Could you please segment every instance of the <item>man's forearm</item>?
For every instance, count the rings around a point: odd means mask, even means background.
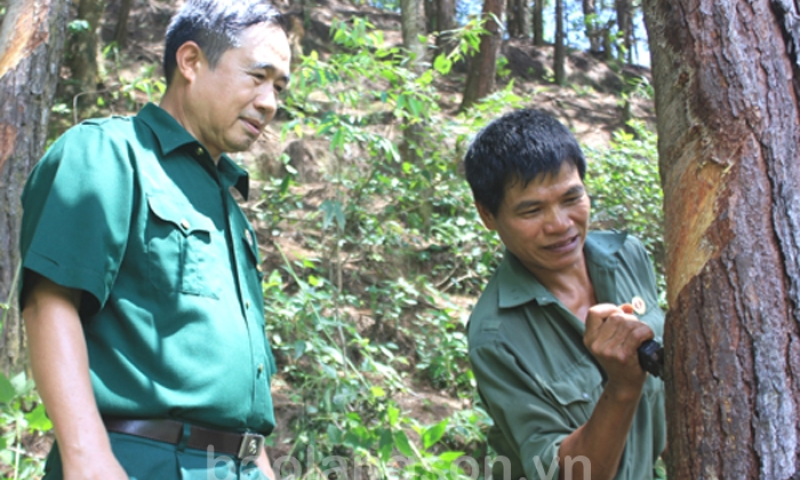
[[[565,439],[560,446],[559,455],[561,468],[559,478],[563,480],[581,479],[586,478],[583,471],[584,463],[576,460],[577,456],[589,459],[592,480],[609,480],[615,477],[641,394],[642,389],[633,387],[619,388],[609,382],[604,390],[588,421]],[[571,459],[571,478],[565,476],[565,468],[567,456]]]
[[[87,459],[97,458],[97,454],[110,453],[110,443],[97,408],[89,374],[88,354],[78,311],[79,299],[74,298],[79,293],[60,287],[45,279],[40,279],[27,300],[23,315],[27,330],[32,370],[36,384],[53,424],[65,470]]]

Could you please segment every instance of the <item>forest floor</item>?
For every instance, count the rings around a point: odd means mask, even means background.
[[[533,48],[530,40],[513,39],[504,41],[501,52],[508,61],[506,76],[498,79],[498,89],[513,80],[513,91],[525,100],[526,105],[546,110],[566,123],[584,146],[602,147],[608,144],[614,132],[625,126],[620,100],[624,85],[621,71],[583,51],[570,51],[567,60],[567,86],[561,87],[552,84],[552,47]],[[98,107],[97,94],[81,94],[76,103],[78,110],[54,115],[51,130],[55,136],[78,120],[101,115],[129,115],[148,100],[143,89],[131,89],[130,85],[156,84],[152,79],[160,74],[160,67],[152,73],[152,64],[160,64],[163,48],[163,33],[175,7],[169,2],[157,0],[135,0],[129,23],[128,43],[124,49],[106,53],[104,82],[97,87],[102,95],[116,90],[124,94]],[[340,0],[321,0],[304,15],[304,32],[292,31],[306,54],[315,49],[323,56],[331,51],[330,30],[335,19],[344,20],[357,16],[366,18],[383,32],[387,44],[402,44],[399,14]],[[422,422],[431,423],[448,417],[468,402],[411,375],[408,393],[398,393],[396,399],[404,412]],[[292,144],[293,138],[282,139],[280,134],[286,115],[279,115],[255,148],[240,156],[253,172],[251,191],[263,191],[264,177],[276,172],[275,160]],[[293,400],[287,383],[279,372],[275,378],[274,400],[278,426],[271,455],[277,457],[286,453],[285,441],[290,434],[286,427],[304,408]],[[287,231],[277,240],[256,221],[267,273],[283,263],[278,251],[265,240],[279,241],[290,260],[309,256],[302,231]],[[313,145],[302,155],[307,179],[296,187],[304,194],[304,204],[319,205],[326,189],[322,173],[314,171],[321,162],[315,155],[324,156],[325,144]],[[436,81],[442,110],[454,117],[459,105],[466,75],[462,69]],[[651,99],[632,98],[632,115],[654,127],[655,113]],[[108,41],[112,35],[116,22],[118,3],[113,1],[106,9],[101,36]],[[49,436],[26,438],[26,450],[44,456],[52,440]],[[466,314],[477,298],[471,295],[460,297],[456,295],[454,300]],[[66,83],[58,101],[71,107],[75,96]],[[625,67],[630,74],[647,78],[650,71],[636,67]],[[242,204],[246,211],[254,209],[259,199]],[[370,328],[375,323],[365,322],[364,329]],[[286,10],[288,5],[275,2]],[[363,283],[375,280],[364,277]]]

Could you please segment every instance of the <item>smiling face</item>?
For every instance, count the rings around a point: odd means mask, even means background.
[[[526,185],[518,181],[507,186],[502,202],[496,216],[478,203],[477,208],[486,227],[497,231],[506,248],[512,253],[540,280],[583,264],[583,248],[588,229],[590,214],[590,201],[576,167],[566,160],[557,175],[540,175]]]
[[[277,109],[279,92],[285,88],[288,82],[290,49],[286,35],[279,26],[261,23],[244,29],[239,39],[239,46],[228,50],[222,55],[216,67],[211,68],[204,58],[196,64],[193,77],[186,88],[186,114],[183,122],[188,131],[206,147],[213,158],[217,159],[221,153],[243,151],[249,148],[274,116]]]

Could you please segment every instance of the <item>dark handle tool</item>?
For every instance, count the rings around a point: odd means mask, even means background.
[[[637,350],[639,361],[642,369],[654,376],[661,377],[664,365],[664,350],[662,345],[653,340],[647,340]]]

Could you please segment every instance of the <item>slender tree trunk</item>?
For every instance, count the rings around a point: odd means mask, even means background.
[[[529,37],[531,34],[531,20],[530,9],[528,4],[528,0],[507,0],[506,14],[507,20],[507,29],[509,37]]]
[[[454,30],[457,26],[455,21],[456,9],[455,0],[425,0],[424,5],[427,33],[436,33],[436,49],[434,57],[441,53],[448,51],[453,43],[447,35],[442,33]]]
[[[425,45],[420,41],[419,36],[425,34],[425,18],[424,13],[423,0],[401,0],[401,22],[403,41],[404,46],[412,55],[411,61],[412,68],[424,61],[425,53]]]
[[[630,53],[632,48],[632,9],[631,0],[615,0],[615,7],[617,19],[617,27],[623,39],[624,52],[620,51],[618,58],[624,62]]]
[[[665,330],[667,407],[669,443],[669,479],[800,479],[800,213],[800,109],[798,103],[800,80],[800,13],[792,0],[647,0],[644,4],[652,60],[658,124],[660,167],[664,192],[669,310]]]
[[[17,275],[20,259],[18,245],[21,216],[20,198],[23,186],[31,169],[42,155],[47,133],[47,122],[58,76],[65,35],[67,0],[17,0],[10,3],[0,31],[0,302],[11,306],[7,313],[0,307],[0,320],[5,316],[0,339],[0,369],[5,372],[21,370],[24,363],[24,334],[17,306]]]
[[[545,45],[544,34],[544,0],[534,0],[533,15],[533,40],[534,46],[540,47]]]
[[[114,34],[114,40],[119,49],[123,49],[127,43],[128,30],[127,25],[130,12],[132,6],[133,0],[121,0],[120,9]]]
[[[564,9],[563,0],[555,0],[556,31],[555,36],[554,59],[554,66],[555,84],[562,85],[566,84],[565,63],[565,59],[566,55],[564,37],[565,39],[564,24]]]
[[[590,52],[596,55],[600,53],[602,49],[602,39],[603,31],[599,26],[599,22],[597,16],[595,4],[595,0],[583,0],[582,2],[584,17],[585,31],[590,43]]]
[[[80,0],[78,8],[77,20],[83,20],[88,24],[88,28],[83,28],[72,33],[68,41],[68,50],[65,55],[65,64],[70,69],[72,79],[76,81],[81,91],[91,91],[95,89],[98,71],[97,60],[99,40],[98,32],[105,3],[101,0]]]
[[[480,44],[479,51],[471,63],[467,78],[460,111],[466,110],[476,102],[489,94],[494,90],[495,82],[497,57],[501,41],[500,27],[493,18],[502,19],[505,0],[485,0],[482,14],[488,34],[482,37]]]

